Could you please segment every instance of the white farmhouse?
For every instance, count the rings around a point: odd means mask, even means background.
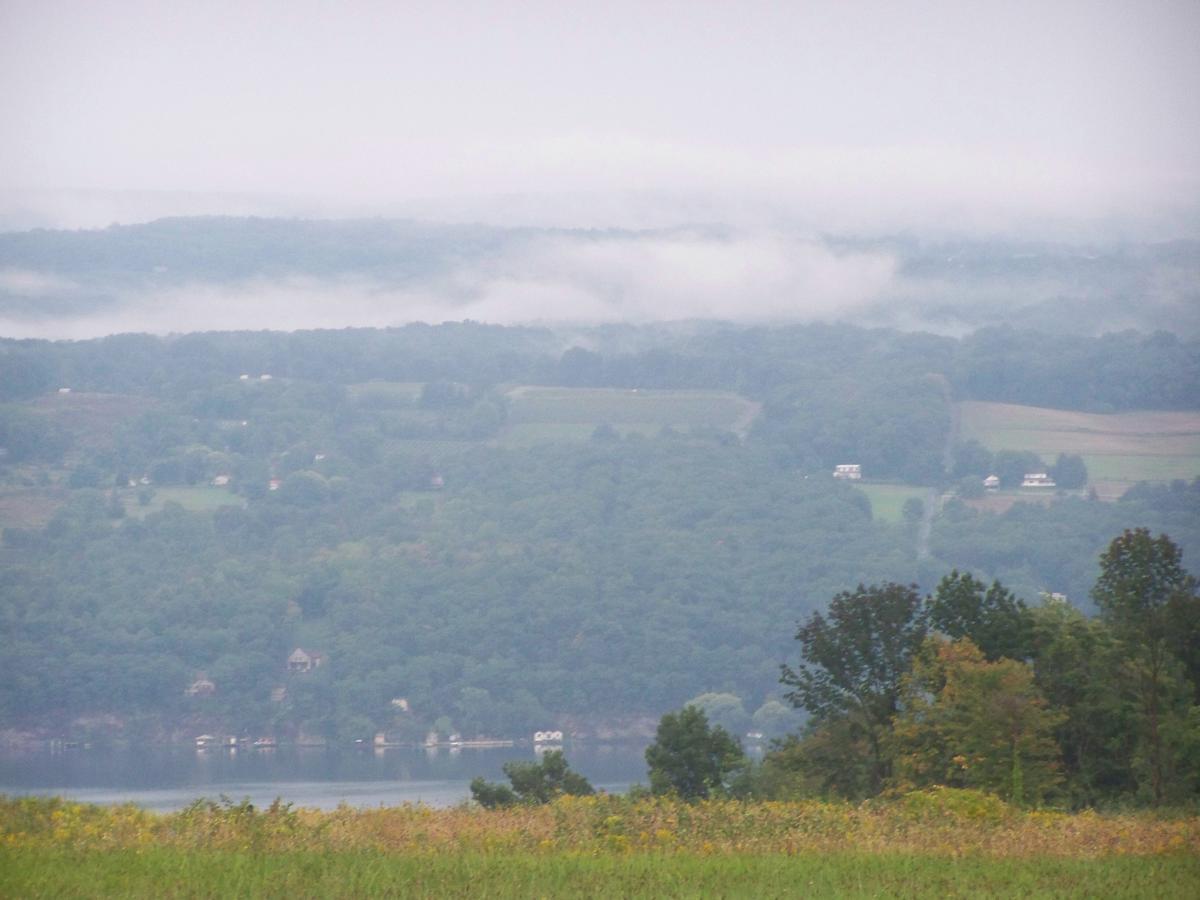
[[[1052,488],[1056,486],[1056,482],[1052,480],[1047,473],[1025,473],[1021,487],[1024,488]]]

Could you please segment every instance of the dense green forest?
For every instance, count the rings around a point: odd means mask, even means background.
[[[790,654],[794,624],[851,585],[894,581],[930,591],[951,568],[997,578],[1034,604],[1040,592],[1061,593],[1089,612],[1100,550],[1122,529],[1141,526],[1169,533],[1192,561],[1200,551],[1200,482],[1140,486],[1112,504],[1076,492],[994,513],[947,500],[922,548],[918,510],[894,520],[879,514],[864,491],[830,477],[834,464],[860,462],[868,478],[938,491],[954,483],[954,401],[993,400],[1085,410],[1193,409],[1200,405],[1200,343],[1163,334],[1061,339],[1000,327],[957,339],[840,325],[749,327],[704,323],[576,329],[508,328],[467,323],[376,330],[130,335],[81,342],[0,341],[0,495],[45,508],[5,527],[0,570],[0,723],[9,728],[114,729],[154,736],[191,724],[214,723],[231,731],[354,739],[383,730],[407,740],[434,726],[471,735],[515,735],[566,720],[585,730],[656,715],[704,692],[733,693],[756,722],[773,721],[779,663]],[[690,391],[736,394],[757,413],[744,420],[623,418],[620,397],[670,408]],[[619,391],[567,394],[558,420],[535,420],[517,385]],[[318,657],[320,664],[287,664],[296,647]]]

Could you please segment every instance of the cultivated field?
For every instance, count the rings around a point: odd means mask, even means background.
[[[1059,453],[1081,454],[1088,468],[1091,486],[1104,498],[1117,497],[1136,481],[1190,480],[1200,475],[1200,412],[1141,412],[1110,414],[1092,414],[1009,404],[968,401],[959,404],[961,440],[976,439],[991,450],[1028,450],[1038,453],[1050,465]]]
[[[708,802],[689,806],[666,800],[631,800],[619,797],[563,798],[548,806],[505,810],[400,808],[327,812],[200,803],[180,813],[159,816],[131,807],[104,808],[36,798],[0,799],[0,895],[18,897],[102,896],[559,897],[1008,896],[1192,898],[1200,891],[1200,819],[1143,814],[1103,815],[1020,811],[977,792],[933,790],[858,806],[821,802]]]
[[[731,392],[692,390],[657,390],[520,386],[509,390],[509,423],[501,439],[502,443],[522,445],[544,440],[587,439],[598,425],[608,424],[623,434],[634,432],[652,434],[663,428],[710,427],[744,434],[760,410],[760,405]]]

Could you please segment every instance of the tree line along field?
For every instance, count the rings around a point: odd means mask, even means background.
[[[959,402],[959,440],[976,440],[992,449],[1031,450],[1050,462],[1059,453],[1081,454],[1089,468],[1090,482],[1102,499],[1114,499],[1138,481],[1160,482],[1200,476],[1200,414],[1188,412],[1137,412],[1097,414],[982,401]],[[663,428],[708,428],[745,434],[761,411],[761,404],[729,391],[516,386],[503,391],[509,406],[507,421],[494,440],[498,446],[521,447],[543,442],[587,440],[598,427],[609,425],[619,433],[652,435]],[[64,396],[50,395],[37,400],[34,408],[76,435],[85,447],[101,443],[114,424],[148,409],[145,397],[76,393]],[[0,489],[0,526],[29,527],[44,524],[66,497],[61,488]],[[223,491],[200,488],[164,488],[148,506],[139,508],[130,497],[125,499],[126,512],[140,516],[159,509],[170,500],[192,510],[207,510],[241,503]],[[925,499],[926,490],[912,485],[867,483],[859,486],[871,501],[873,512],[881,521],[898,522],[903,503],[910,498]],[[417,382],[371,382],[349,386],[347,395],[356,402],[413,405],[419,400],[422,384]],[[428,446],[429,442],[412,439],[401,443]]]
[[[639,433],[650,437],[664,428],[706,428],[745,435],[762,405],[729,391],[624,389],[518,386],[502,390],[509,407],[507,421],[492,441],[496,446],[517,448],[548,442],[588,440],[599,426],[611,426],[619,434]],[[37,414],[57,424],[85,450],[103,446],[120,423],[143,413],[153,406],[143,397],[81,392],[40,396],[32,405]],[[48,472],[53,483],[40,487],[0,486],[0,527],[42,527],[69,496],[61,484],[81,455],[78,451],[64,460],[60,470]],[[134,488],[117,490],[127,514],[139,517],[159,511],[170,501],[194,511],[210,511],[222,506],[245,505],[243,500],[224,489],[202,486],[156,486],[151,501],[139,505]],[[385,407],[416,407],[422,394],[423,383],[375,381],[347,386],[347,395],[350,402]],[[434,453],[457,442],[440,442],[419,438],[403,438],[392,441],[398,446]],[[437,414],[429,411],[425,418],[436,421]]]
[[[869,803],[706,801],[692,806],[668,799],[635,799],[614,796],[562,797],[550,804],[487,811],[469,807],[435,810],[418,806],[321,812],[278,804],[261,811],[245,803],[199,801],[182,812],[159,816],[130,806],[107,808],[39,798],[0,799],[0,893],[11,896],[377,896],[758,896],[1027,896],[1193,897],[1200,882],[1200,821],[1193,817],[1023,811],[976,792],[940,788]]]
[[[1114,499],[1138,481],[1163,482],[1179,479],[1190,480],[1200,475],[1200,413],[1189,411],[1137,411],[1099,414],[996,402],[963,401],[958,404],[960,440],[975,440],[992,450],[1027,450],[1037,453],[1050,464],[1059,453],[1082,455],[1089,471],[1089,484],[1102,499]]]

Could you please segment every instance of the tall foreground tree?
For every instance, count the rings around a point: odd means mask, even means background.
[[[1101,573],[1092,594],[1105,619],[1125,645],[1142,709],[1153,802],[1160,805],[1165,795],[1167,763],[1163,745],[1163,723],[1174,669],[1181,669],[1180,662],[1172,652],[1174,610],[1180,607],[1189,608],[1196,593],[1196,581],[1182,568],[1182,555],[1178,547],[1163,533],[1154,539],[1146,528],[1124,531],[1100,557]]]
[[[1110,626],[1098,618],[1090,618],[1066,600],[1048,597],[1043,604],[1030,610],[1032,626],[1032,660],[1037,686],[1052,706],[1067,715],[1056,729],[1066,778],[1064,799],[1071,808],[1086,808],[1135,794],[1137,785],[1133,762],[1138,749],[1138,704],[1122,686],[1129,680],[1121,671],[1126,655]]]
[[[802,663],[795,669],[783,664],[781,682],[790,689],[785,695],[794,705],[809,711],[815,727],[840,730],[849,741],[865,743],[869,757],[868,792],[877,793],[890,775],[890,761],[885,745],[893,717],[897,711],[902,679],[927,633],[926,615],[916,586],[885,583],[838,594],[830,603],[827,617],[817,612],[799,628],[795,638],[801,643]]]
[[[929,623],[931,627],[953,639],[968,637],[990,661],[1006,658],[1024,661],[1030,654],[1030,616],[1026,604],[996,580],[990,587],[970,574],[954,570],[939,583],[929,603]]]
[[[719,726],[710,727],[705,713],[698,707],[689,705],[678,712],[663,715],[657,730],[655,741],[645,752],[652,792],[659,795],[674,795],[689,802],[723,794],[729,789],[731,776],[745,765],[745,757],[739,741]]]
[[[1050,709],[1035,684],[1031,666],[1009,658],[990,662],[968,638],[951,642],[938,636],[928,638],[903,684],[901,711],[894,720],[895,782],[901,789],[941,784],[992,790],[1013,804],[1041,803],[1062,780],[1054,731],[1065,716]]]

